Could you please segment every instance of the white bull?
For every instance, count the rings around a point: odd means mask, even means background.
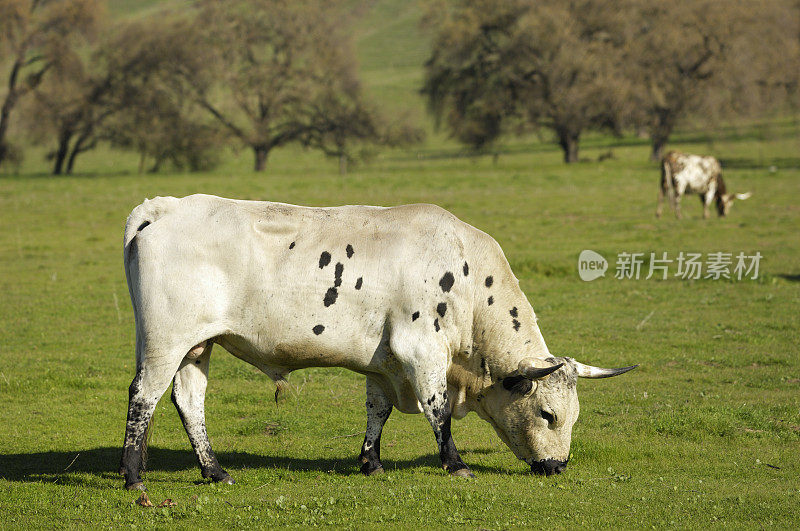
[[[307,367],[344,367],[366,375],[367,425],[360,460],[363,474],[382,473],[379,444],[382,427],[394,407],[405,413],[423,412],[433,427],[443,468],[453,475],[472,476],[458,454],[451,435],[451,417],[460,418],[472,410],[489,422],[518,458],[529,464],[535,473],[561,473],[568,459],[572,427],[579,414],[575,377],[610,377],[634,368],[598,369],[566,357],[552,358],[537,325],[536,317],[495,240],[434,205],[412,205],[389,208],[362,206],[312,208],[276,203],[232,200],[196,194],[185,198],[160,197],[136,207],[128,218],[124,240],[124,261],[136,322],[136,374],[129,388],[129,404],[121,467],[127,488],[144,488],[140,476],[146,429],[158,400],[173,380],[173,398],[205,477],[233,483],[212,452],[205,427],[204,400],[211,347],[215,343],[269,375],[281,388],[290,371]]]

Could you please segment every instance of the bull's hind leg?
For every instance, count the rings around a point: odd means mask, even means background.
[[[143,468],[146,431],[158,401],[166,390],[178,366],[181,356],[177,356],[174,360],[167,356],[151,356],[145,358],[137,367],[137,372],[129,388],[129,402],[126,426],[126,430],[121,461],[120,472],[125,478],[125,487],[130,490],[135,489],[145,489],[140,475]]]
[[[366,394],[367,424],[365,436],[360,455],[361,472],[366,475],[380,474],[384,472],[380,457],[380,440],[383,427],[390,415],[393,408],[392,404],[378,384],[371,378],[367,376],[366,387]]]
[[[659,186],[659,191],[657,200],[656,217],[660,218],[662,214],[664,199],[669,193],[667,181],[662,176]]]
[[[183,359],[178,370],[173,379],[173,389],[171,398],[177,409],[197,458],[203,478],[210,478],[214,481],[233,484],[233,480],[227,472],[221,468],[213,451],[208,437],[205,423],[204,404],[211,350],[210,342],[200,353],[192,353]]]

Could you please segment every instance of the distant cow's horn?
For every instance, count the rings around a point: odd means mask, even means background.
[[[753,194],[750,192],[746,192],[748,193],[739,193],[735,194],[737,200],[745,200],[749,198]]]
[[[562,367],[564,363],[543,368],[536,366],[534,358],[525,358],[518,363],[518,371],[520,375],[532,380],[543,378],[549,375]]]
[[[638,364],[636,365],[626,367],[609,369],[607,368],[601,368],[583,364],[577,361],[573,361],[578,376],[586,378],[604,378],[616,376],[622,374],[638,367]]]

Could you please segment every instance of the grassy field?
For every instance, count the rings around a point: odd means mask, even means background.
[[[755,194],[724,219],[702,220],[699,200],[684,198],[684,221],[654,217],[659,168],[648,161],[646,141],[587,135],[580,156],[591,161],[611,150],[612,160],[564,165],[555,147],[525,138],[502,146],[499,160],[469,157],[438,133],[413,151],[390,151],[340,177],[335,160],[291,147],[271,154],[268,173],[254,175],[249,151],[230,155],[219,170],[208,174],[136,175],[137,156],[98,150],[79,159],[77,176],[49,178],[41,149],[28,150],[20,175],[0,174],[0,528],[109,527],[237,527],[330,525],[359,528],[660,527],[797,528],[800,516],[800,127],[794,118],[675,136],[673,147],[720,157],[729,189]],[[453,425],[455,441],[477,479],[451,479],[440,469],[434,437],[424,416],[393,413],[382,436],[385,476],[362,478],[356,462],[365,423],[363,377],[339,369],[310,369],[293,373],[289,395],[276,407],[269,378],[217,348],[213,355],[206,407],[208,429],[220,462],[238,482],[226,487],[201,482],[189,442],[167,394],[157,408],[146,481],[153,503],[172,498],[172,508],[140,508],[117,474],[129,386],[134,370],[134,326],[122,264],[122,230],[128,212],[146,197],[200,193],[311,205],[436,203],[498,239],[537,314],[551,352],[601,366],[642,365],[619,379],[580,381],[581,416],[574,430],[571,462],[565,474],[548,478],[534,476],[474,414]],[[417,27],[418,6],[390,0],[355,2],[369,6],[355,34],[367,89],[390,111],[410,108],[430,131],[417,90],[427,43]],[[666,253],[673,259],[681,252],[762,254],[756,280],[615,280],[614,261],[619,252]],[[607,277],[586,283],[577,276],[577,258],[582,249],[596,250],[611,262]],[[113,0],[113,16],[134,16],[180,2]]]
[[[682,223],[668,215],[659,221],[653,217],[658,169],[646,160],[647,147],[636,142],[613,149],[616,159],[565,166],[551,146],[520,143],[508,146],[496,165],[488,158],[464,158],[447,146],[411,153],[391,152],[345,176],[337,176],[335,162],[296,149],[277,152],[266,175],[250,174],[247,152],[215,174],[138,176],[113,168],[109,154],[95,153],[87,161],[97,172],[60,179],[30,174],[0,178],[0,527],[127,526],[213,527],[327,524],[349,526],[508,528],[521,526],[596,527],[795,527],[800,516],[800,363],[798,356],[800,293],[800,218],[796,128],[788,133],[765,140],[736,134],[713,145],[685,143],[682,149],[714,152],[733,166],[725,174],[731,189],[755,193],[726,219],[701,220],[697,199],[686,198]],[[172,498],[175,508],[139,508],[116,474],[124,426],[128,385],[133,375],[133,321],[121,261],[122,226],[130,209],[146,197],[198,193],[316,205],[434,202],[497,237],[539,316],[542,330],[552,352],[602,366],[641,364],[639,369],[618,379],[580,382],[581,416],[575,428],[570,466],[564,476],[532,477],[483,421],[472,415],[454,425],[454,439],[478,477],[472,481],[451,479],[439,468],[434,439],[425,418],[394,413],[383,434],[385,476],[362,478],[355,463],[365,422],[363,377],[346,371],[311,369],[292,374],[293,391],[276,408],[269,379],[218,348],[213,356],[207,403],[208,430],[221,462],[238,482],[229,488],[202,483],[186,436],[168,397],[158,405],[147,478],[152,501]],[[756,281],[618,280],[613,277],[614,257],[621,252],[665,252],[674,258],[679,251],[762,253],[763,257]],[[576,258],[583,248],[598,251],[613,263],[606,277],[587,284],[577,277]],[[598,137],[583,152],[590,159],[609,148]]]

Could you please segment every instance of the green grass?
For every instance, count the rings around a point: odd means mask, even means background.
[[[800,172],[796,166],[769,171],[770,160],[797,156],[790,138],[730,138],[713,144],[718,157],[753,162],[725,171],[730,189],[755,192],[726,219],[701,220],[699,201],[686,197],[683,221],[653,218],[658,168],[646,162],[646,145],[591,138],[583,154],[592,159],[614,141],[615,160],[566,166],[551,146],[522,142],[506,145],[496,166],[487,158],[458,157],[458,148],[443,143],[414,153],[391,152],[341,178],[334,162],[294,148],[277,152],[266,175],[249,173],[250,155],[244,152],[215,174],[129,175],[117,154],[97,152],[86,158],[87,174],[58,179],[34,174],[0,177],[0,521],[1,527],[110,526],[211,527],[327,524],[356,527],[626,527],[795,527],[800,503],[800,333],[800,245],[798,241]],[[433,436],[423,416],[394,413],[383,432],[384,477],[362,478],[355,463],[365,422],[363,377],[342,370],[309,369],[292,374],[294,389],[276,408],[269,379],[218,348],[213,357],[207,402],[208,430],[221,462],[238,482],[232,488],[203,484],[178,416],[167,397],[159,403],[146,480],[154,503],[170,497],[178,506],[162,509],[137,507],[116,473],[124,425],[128,385],[133,375],[133,322],[121,261],[121,230],[128,211],[145,197],[198,193],[316,205],[436,202],[499,240],[540,318],[540,325],[552,352],[600,365],[642,364],[638,370],[613,380],[582,381],[578,387],[583,410],[573,433],[572,461],[564,476],[533,478],[483,421],[472,415],[454,425],[455,441],[478,477],[473,481],[451,479],[439,468]],[[615,280],[612,275],[584,284],[576,274],[577,254],[588,247],[612,260],[618,252],[762,252],[761,278],[755,281]],[[707,152],[708,144],[686,144],[681,148]]]
[[[611,149],[615,159],[565,166],[556,147],[525,137],[501,145],[499,161],[472,157],[438,133],[411,151],[387,151],[342,178],[334,161],[294,147],[274,152],[265,175],[252,174],[250,152],[231,153],[213,174],[135,175],[136,155],[98,150],[79,158],[75,177],[47,177],[41,149],[29,149],[19,177],[0,173],[0,527],[239,527],[329,525],[360,528],[659,527],[796,527],[800,517],[800,247],[800,174],[798,121],[788,118],[715,129],[711,135],[687,130],[673,137],[674,147],[720,157],[730,189],[755,192],[751,200],[735,205],[730,218],[703,220],[697,198],[684,199],[684,221],[653,218],[659,169],[647,161],[647,140],[587,134],[582,138],[581,157],[591,161]],[[534,308],[551,351],[605,367],[641,363],[639,369],[614,380],[580,381],[581,416],[573,432],[572,459],[565,475],[533,478],[485,423],[472,414],[454,425],[455,442],[478,479],[452,480],[439,467],[434,438],[424,417],[393,413],[382,436],[385,476],[361,478],[356,462],[365,423],[363,377],[338,369],[308,369],[292,374],[293,389],[277,408],[272,399],[273,385],[264,375],[218,348],[213,355],[206,407],[209,432],[220,461],[238,482],[230,488],[202,483],[185,433],[167,397],[158,406],[146,481],[152,502],[174,499],[175,508],[140,508],[116,474],[124,428],[128,386],[134,373],[133,320],[122,267],[122,230],[127,213],[145,197],[199,193],[313,205],[436,203],[498,239]],[[389,111],[405,109],[424,120],[424,107],[418,91],[427,42],[418,27],[419,7],[388,0],[367,3],[355,33],[366,88]],[[762,252],[758,281],[615,280],[612,275],[617,252]],[[588,247],[612,261],[607,277],[586,284],[577,277],[577,254]],[[159,8],[165,2],[117,0],[110,5],[113,16],[137,16]]]

